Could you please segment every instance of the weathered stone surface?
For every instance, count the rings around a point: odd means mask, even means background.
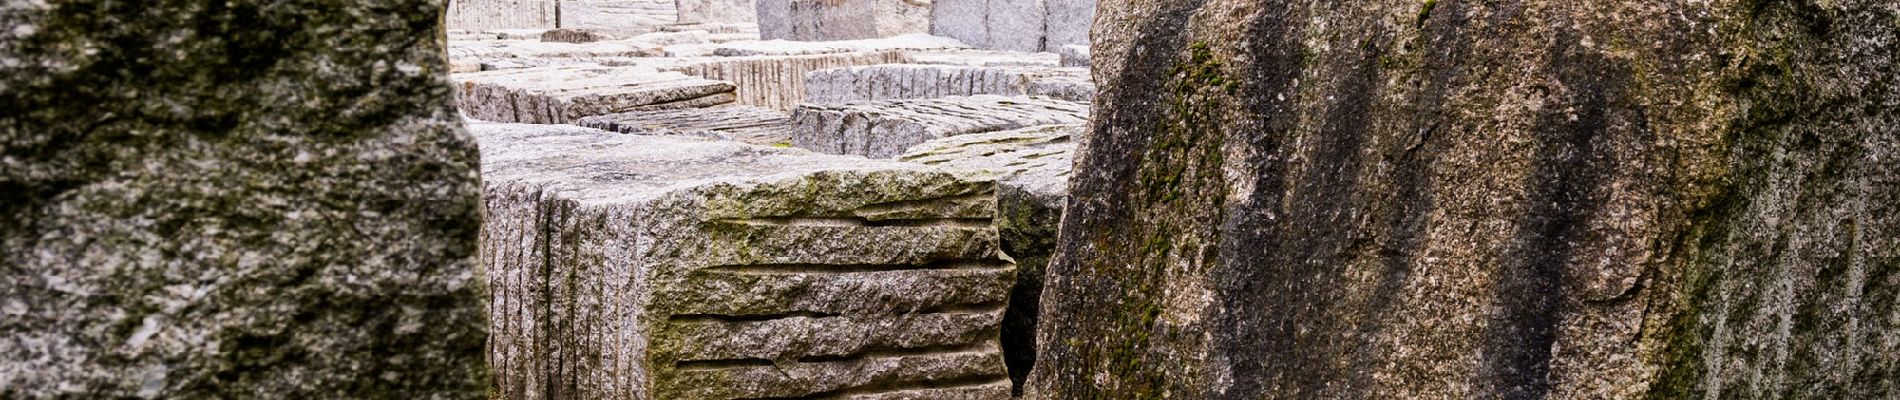
[[[980,66],[990,67],[1005,66],[1048,67],[1060,67],[1060,56],[1052,53],[1036,53],[984,50],[953,49],[943,50],[924,50],[907,52],[907,63],[916,64],[951,65]]]
[[[631,134],[688,136],[737,141],[759,145],[790,146],[792,126],[789,117],[784,113],[776,110],[749,106],[727,106],[711,108],[647,111],[593,116],[580,119],[577,125],[614,132]]]
[[[758,23],[756,0],[677,0],[678,14],[677,24],[754,24]]]
[[[1060,65],[1064,67],[1089,67],[1090,49],[1087,45],[1063,45],[1055,48],[1055,52],[1060,56]]]
[[[637,39],[611,40],[586,43],[565,43],[557,41],[518,40],[459,41],[451,44],[448,53],[451,59],[460,62],[498,62],[503,61],[529,64],[537,66],[572,64],[581,64],[603,60],[663,56],[665,45],[646,40],[653,37]],[[664,38],[674,40],[682,39],[668,36]],[[550,30],[543,32],[556,32],[561,30]]]
[[[974,95],[1033,96],[1049,96],[1068,101],[1088,102],[1093,93],[1093,86],[1087,82],[1088,70],[1077,68],[996,67],[976,67],[941,65],[887,64],[818,70],[807,74],[805,103],[832,104],[868,100],[921,99]],[[1086,92],[1075,88],[1078,84],[1087,86]]]
[[[1054,50],[1066,45],[1078,45],[1086,47],[1090,45],[1090,31],[1097,7],[1096,0],[1044,0],[1044,43],[1046,49]],[[1231,40],[1240,35],[1230,35],[1227,39]]]
[[[836,395],[849,398],[1006,399],[1010,388],[997,344],[997,325],[1015,275],[1012,263],[998,250],[992,182],[907,163],[813,154],[806,151],[672,137],[623,135],[570,126],[475,125],[482,142],[489,222],[483,231],[485,265],[494,289],[492,350],[503,398],[734,399]]]
[[[484,121],[547,124],[566,124],[583,117],[633,111],[705,107],[729,103],[736,100],[733,83],[694,77],[675,72],[662,72],[649,67],[614,67],[582,65],[578,66],[543,67],[460,74],[455,76],[460,86],[458,101],[464,113],[470,117]]]
[[[560,0],[557,28],[608,29],[631,30],[650,30],[656,27],[674,24],[681,20],[680,11],[675,0]]]
[[[953,38],[978,48],[987,48],[990,41],[988,18],[988,0],[932,0],[929,31],[932,35]]]
[[[599,30],[568,29],[563,28],[561,29],[553,29],[545,31],[540,37],[541,42],[578,43],[587,43],[619,39],[614,34]]]
[[[805,92],[805,76],[812,71],[849,66],[880,64],[903,60],[902,53],[894,51],[788,56],[720,57],[685,59],[663,64],[656,64],[660,70],[679,72],[694,76],[733,82],[738,86],[737,99],[739,104],[764,107],[782,111],[791,109],[801,102]]]
[[[929,0],[791,0],[784,5],[786,21],[766,21],[767,17],[778,17],[778,4],[771,5],[769,10],[762,3],[760,15],[763,36],[767,39],[786,39],[800,41],[824,41],[881,38],[929,31],[929,17],[931,4]],[[781,25],[788,26],[784,29],[788,36],[776,36]]]
[[[903,154],[909,147],[931,140],[958,135],[1006,130],[1042,125],[1083,123],[1088,119],[1088,105],[1051,99],[983,95],[979,96],[902,100],[864,101],[839,104],[804,104],[793,111],[794,135],[793,144],[798,147],[830,154],[848,154],[879,158],[891,158]]]
[[[1011,51],[1036,52],[1045,50],[1045,25],[1048,14],[1044,0],[939,0],[932,2],[931,21],[931,32],[936,35],[956,38],[978,48]]]
[[[1054,125],[1007,131],[964,135],[930,141],[911,148],[900,160],[974,172],[983,177],[997,180],[997,213],[995,221],[1004,251],[1018,262],[1017,281],[1001,326],[1002,346],[1011,378],[1019,392],[1035,361],[1036,329],[1045,268],[1055,247],[1058,226],[1067,197],[1067,187],[1075,145],[1072,138],[1080,137],[1085,125]]]
[[[457,30],[479,30],[532,28],[547,29],[556,28],[556,0],[452,0],[449,5],[446,20],[448,27]]]
[[[1603,1],[1312,3],[1212,0],[1103,2],[1094,32],[1094,72],[1101,87],[1091,133],[1078,149],[1072,192],[1045,291],[1039,355],[1029,394],[1051,398],[1549,398],[1892,398],[1900,388],[1900,196],[1900,67],[1900,12],[1892,1],[1771,2]]]
[[[908,34],[884,38],[817,42],[801,42],[778,40],[752,41],[725,43],[700,49],[682,48],[669,50],[675,56],[704,56],[708,55],[727,56],[794,55],[828,54],[856,52],[906,50],[929,50],[940,51],[970,48],[968,46],[954,39],[921,34]]]
[[[457,122],[441,44],[444,2],[411,0],[148,2],[70,0],[54,2],[10,1],[0,6],[0,130],[0,398],[485,398],[490,382],[483,351],[487,329],[476,255],[481,220],[476,145]]]
[[[792,0],[756,0],[756,14],[759,26],[760,38],[764,40],[792,40],[792,25],[791,6]]]

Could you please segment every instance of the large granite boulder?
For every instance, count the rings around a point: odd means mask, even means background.
[[[542,67],[459,74],[455,77],[460,83],[458,102],[469,117],[485,121],[554,124],[570,123],[584,117],[634,111],[706,107],[730,103],[736,100],[733,83],[689,76],[676,72],[662,72],[650,67],[611,67],[595,65],[574,65],[570,66]]]
[[[1030,391],[1047,398],[1891,398],[1900,389],[1900,195],[1900,10],[1887,0],[1807,2],[1599,1],[1311,3],[1212,0],[1102,2],[1091,60],[1100,89],[1092,130],[1078,149],[1070,199],[1043,298],[1040,350]]]
[[[0,7],[0,140],[0,398],[485,398],[491,383],[485,357],[486,308],[476,255],[481,212],[477,146],[458,123],[441,42],[444,2],[418,0],[153,2],[71,0],[7,2]]]
[[[913,147],[899,160],[970,172],[997,181],[997,210],[995,221],[1004,251],[1017,261],[1017,278],[1001,328],[1002,346],[1011,378],[1019,392],[1036,359],[1036,331],[1045,267],[1055,248],[1058,226],[1067,198],[1067,189],[1075,145],[1073,139],[1086,129],[1086,125],[1053,125],[1016,130],[955,136],[931,141]]]
[[[483,228],[484,262],[494,289],[492,350],[502,398],[724,399],[797,398],[831,396],[865,399],[1004,399],[1011,390],[997,340],[998,324],[1015,278],[1014,265],[998,248],[993,182],[908,163],[814,154],[801,150],[672,137],[624,135],[577,127],[477,124],[474,129],[482,143],[489,223]]]
[[[926,99],[862,101],[834,104],[804,104],[792,111],[793,145],[822,153],[858,155],[875,158],[892,158],[903,154],[911,147],[931,140],[966,134],[992,132],[1043,125],[1084,123],[1088,117],[1088,105],[1054,99],[981,95],[977,96]]]

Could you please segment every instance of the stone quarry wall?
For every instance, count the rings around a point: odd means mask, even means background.
[[[881,38],[907,34],[929,32],[930,0],[758,0],[757,6],[761,37],[766,40],[781,39],[797,41],[821,41]]]
[[[1095,0],[933,0],[930,13],[930,32],[935,35],[955,38],[978,48],[987,49],[1031,52],[1054,51],[1065,45],[1089,45],[1088,34],[1094,14]]]
[[[1088,105],[1051,99],[981,95],[977,96],[928,99],[860,101],[837,104],[802,104],[792,112],[793,133],[792,144],[798,147],[828,154],[844,154],[878,158],[895,158],[920,143],[952,136],[999,131],[1053,124],[1074,124],[1088,122]]]
[[[1049,398],[1883,398],[1900,393],[1900,196],[1900,85],[1900,11],[1887,1],[1783,2],[1608,1],[1317,3],[1215,0],[1203,2],[1103,2],[1091,61],[1100,88],[1093,127],[1078,150],[1071,195],[1044,295],[1039,358],[1029,392]]]
[[[506,29],[549,29],[558,27],[556,21],[557,8],[555,0],[451,0],[447,14],[447,25],[450,29],[463,30]]]
[[[0,398],[485,398],[491,388],[484,348],[488,336],[477,248],[481,217],[477,146],[457,119],[441,41],[444,2],[412,0],[294,1],[147,2],[73,1],[0,3],[0,121],[0,340]]]
[[[1022,67],[983,67],[944,65],[891,64],[838,68],[814,71],[807,74],[803,101],[816,104],[832,104],[868,100],[919,99],[977,95],[1039,96],[1084,103],[1089,102],[1094,95],[1094,86],[1088,82],[1087,69],[1073,68]]]
[[[642,31],[675,24],[737,23],[756,23],[752,0],[456,0],[452,0],[447,15],[448,28],[458,30],[530,29],[576,28],[627,31]]]
[[[703,78],[734,82],[738,88],[738,103],[780,110],[790,110],[802,102],[806,91],[806,75],[814,71],[843,67],[901,62],[904,54],[898,50],[824,54],[775,56],[721,57],[694,61],[661,68]]]
[[[951,399],[1007,399],[1011,387],[996,337],[1015,275],[1014,264],[999,250],[992,182],[910,164],[823,155],[727,142],[619,134],[575,127],[477,124],[482,143],[489,223],[483,228],[485,269],[493,286],[494,359],[504,398],[724,399],[821,397]]]

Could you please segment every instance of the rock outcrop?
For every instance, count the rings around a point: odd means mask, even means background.
[[[1900,390],[1900,196],[1900,60],[1900,11],[1890,1],[1774,2],[1608,1],[1313,3],[1213,0],[1104,2],[1099,9],[1092,62],[1100,89],[1092,130],[1079,147],[1068,206],[1043,298],[1038,358],[1029,391],[1044,398],[1551,398],[1890,398]]]
[[[868,100],[921,99],[975,95],[1030,96],[1045,96],[1067,101],[1086,102],[1091,100],[1094,88],[1088,81],[1086,69],[1072,68],[1005,67],[978,67],[943,65],[887,64],[817,70],[807,75],[803,102],[829,104]]]
[[[785,113],[770,109],[746,106],[725,106],[712,108],[648,111],[612,114],[582,118],[576,124],[581,126],[627,134],[688,136],[724,140],[733,140],[756,145],[790,146],[792,127],[789,117]]]
[[[7,2],[0,7],[0,143],[0,398],[485,398],[491,383],[483,352],[488,336],[477,254],[481,206],[476,144],[457,121],[441,40],[444,2],[417,0],[153,2],[71,0]]]
[[[998,250],[992,182],[907,163],[813,154],[806,151],[672,137],[623,135],[576,127],[478,124],[474,128],[482,143],[489,223],[483,228],[484,262],[494,289],[492,353],[503,398],[735,399],[828,396],[859,398],[1000,399],[1009,396],[1009,383],[997,344],[997,327],[1015,275],[1011,261]]]
[[[1074,142],[1086,125],[1054,125],[1007,131],[964,135],[930,141],[913,147],[898,160],[978,173],[981,177],[997,179],[997,212],[995,221],[1004,251],[1017,261],[1018,274],[1001,327],[1002,346],[1011,378],[1019,392],[1035,361],[1036,329],[1045,268],[1057,242],[1057,229],[1067,197],[1067,183],[1071,171]]]
[[[1088,117],[1088,106],[1078,103],[1042,98],[1008,97],[984,95],[978,96],[929,99],[863,101],[838,104],[804,104],[793,111],[793,145],[822,153],[859,155],[875,158],[891,158],[902,154],[911,147],[928,141],[958,135],[998,131],[1043,125],[1084,123]]]
[[[688,76],[677,72],[663,72],[644,67],[608,67],[593,65],[543,67],[459,74],[455,77],[460,83],[459,103],[468,117],[486,121],[555,124],[571,123],[583,117],[635,111],[706,107],[730,103],[736,100],[733,83]]]

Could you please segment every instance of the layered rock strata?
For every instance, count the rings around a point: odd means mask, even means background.
[[[401,398],[484,399],[491,386],[483,349],[488,338],[484,290],[477,258],[481,200],[477,145],[457,120],[441,42],[443,2],[418,0],[151,2],[67,0],[0,2],[0,119],[0,398]]]
[[[488,121],[545,124],[571,123],[583,117],[633,111],[705,107],[735,102],[735,87],[732,83],[693,77],[675,72],[663,72],[643,67],[581,66],[545,67],[459,74],[455,77],[460,83],[459,102],[464,113],[472,118]]]
[[[984,96],[902,100],[863,101],[838,104],[804,104],[793,111],[794,134],[793,145],[823,153],[859,155],[876,158],[891,158],[902,154],[912,146],[943,137],[1005,130],[1042,125],[1084,123],[1088,116],[1088,106],[1080,103],[1040,98]]]
[[[964,135],[935,140],[912,147],[899,160],[976,173],[981,177],[997,179],[997,214],[995,221],[1004,251],[1017,261],[1018,275],[1001,328],[1002,345],[1012,381],[1019,391],[1036,361],[1036,333],[1045,267],[1055,248],[1058,226],[1066,200],[1076,138],[1087,128],[1083,125],[1056,125],[997,132]]]
[[[1769,2],[1601,1],[1314,3],[1215,0],[1102,2],[1091,59],[1100,89],[1092,131],[1079,147],[1071,194],[1043,298],[1038,359],[1029,394],[1053,398],[1479,398],[1530,399],[1719,398],[1887,398],[1900,392],[1900,196],[1900,16],[1892,1]]]
[[[492,353],[503,398],[744,399],[801,397],[975,399],[1004,399],[1011,390],[997,342],[998,323],[1015,276],[1013,264],[998,249],[992,182],[906,163],[811,154],[807,151],[673,137],[627,135],[563,126],[475,125],[482,143],[489,222],[483,229],[485,267],[494,292]]]
[[[839,68],[813,71],[806,77],[804,102],[830,104],[867,100],[919,99],[980,95],[1023,96],[1045,96],[1067,101],[1084,102],[1091,100],[1094,87],[1088,81],[1086,69],[1019,67],[978,67],[935,65],[891,64]]]
[[[746,106],[725,106],[712,108],[651,111],[612,114],[582,118],[576,124],[581,126],[627,134],[692,136],[721,140],[732,140],[758,145],[789,146],[792,128],[788,115],[776,110]]]

